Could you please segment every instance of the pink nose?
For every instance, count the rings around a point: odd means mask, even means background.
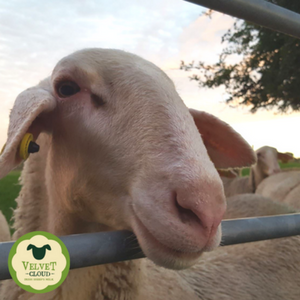
[[[181,222],[185,224],[190,227],[189,230],[192,231],[197,230],[198,234],[199,240],[207,239],[208,240],[214,236],[222,220],[224,214],[226,210],[226,204],[225,197],[221,194],[212,193],[211,199],[207,199],[207,195],[205,201],[201,201],[201,195],[196,199],[193,197],[187,197],[178,192],[175,197],[175,205],[177,209],[179,218],[180,218]]]
[[[190,253],[198,253],[204,250],[216,247],[220,239],[220,232],[218,229],[226,209],[226,202],[222,182],[216,172],[210,176],[189,178],[189,180],[177,182],[174,180],[172,183],[172,191],[168,188],[164,190],[157,188],[151,188],[151,194],[141,193],[139,188],[133,190],[133,196],[136,200],[133,207],[137,218],[142,221],[147,230],[159,243],[179,252]],[[137,233],[140,226],[135,226]]]

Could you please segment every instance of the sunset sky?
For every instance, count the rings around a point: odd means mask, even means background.
[[[131,0],[124,1],[116,0],[69,0],[65,1],[11,0],[9,1],[0,1],[0,146],[5,143],[9,112],[18,93],[27,88],[34,85],[50,74],[57,61],[64,56],[82,48],[95,47],[122,49],[137,54],[154,63],[164,70],[175,83],[178,91],[187,106],[212,113],[232,126],[256,149],[265,145],[270,145],[283,152],[293,152],[296,157],[300,157],[300,149],[297,132],[300,124],[300,112],[287,115],[277,115],[273,112],[261,111],[253,115],[248,112],[248,108],[232,108],[225,104],[226,95],[223,88],[211,90],[199,88],[196,83],[188,78],[192,73],[179,70],[180,60],[188,62],[200,60],[209,63],[215,62],[222,50],[221,37],[233,24],[233,18],[217,13],[210,19],[200,14],[207,9],[181,0],[153,0],[149,1]]]

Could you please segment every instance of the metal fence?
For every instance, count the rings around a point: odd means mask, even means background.
[[[249,21],[258,25],[260,25],[285,34],[300,38],[300,15],[296,13],[281,7],[273,4],[264,0],[185,0],[185,1],[200,5],[235,17]]]
[[[138,246],[136,238],[133,233],[126,231],[113,231],[109,232],[103,232],[84,234],[79,234],[60,237],[68,249],[70,256],[70,269],[86,267],[96,265],[140,258],[145,257],[141,250]],[[223,233],[222,246],[279,238],[300,235],[300,214],[285,215],[268,217],[251,218],[228,220],[222,222]],[[7,263],[10,250],[14,242],[0,243],[0,280],[11,279]]]
[[[113,231],[105,232],[73,235],[60,237],[68,249],[70,255],[71,269],[140,258],[145,256],[137,246],[137,242],[135,237],[131,232],[125,231]],[[185,0],[249,21],[292,36],[300,38],[300,15],[275,5],[262,0]],[[300,214],[292,214],[279,216],[228,220],[222,222],[223,234],[222,246],[230,245],[249,242],[300,235]],[[0,243],[0,280],[11,279],[7,264],[9,252],[14,242]]]

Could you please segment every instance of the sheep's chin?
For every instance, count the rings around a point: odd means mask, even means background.
[[[152,235],[135,214],[134,214],[133,223],[133,230],[143,251],[146,256],[156,264],[165,268],[179,270],[188,268],[197,263],[201,255],[207,249],[203,249],[198,252],[184,252],[176,250],[166,246],[161,243]]]

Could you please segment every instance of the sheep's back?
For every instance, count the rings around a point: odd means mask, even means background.
[[[300,171],[291,171],[289,172],[284,172],[273,175],[263,180],[257,187],[256,194],[259,194],[269,198],[275,201],[283,202],[297,209],[300,209],[300,199],[299,195],[300,187]]]
[[[227,209],[224,218],[225,219],[243,218],[252,217],[267,216],[294,213],[295,211],[294,209],[282,203],[273,201],[273,200],[257,194],[240,194],[242,195],[237,195],[227,198]]]

